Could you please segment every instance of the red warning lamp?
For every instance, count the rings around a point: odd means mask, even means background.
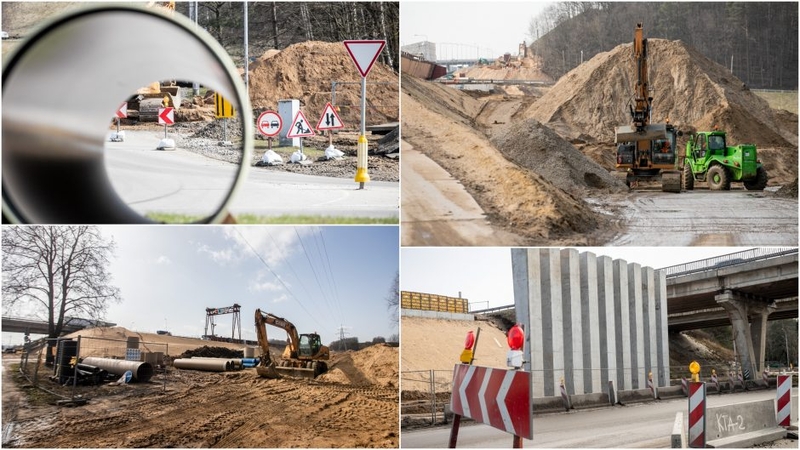
[[[466,349],[472,349],[474,345],[475,341],[475,337],[473,331],[469,330],[466,336],[464,347]]]
[[[522,328],[519,324],[515,324],[517,325],[512,326],[507,335],[507,341],[509,346],[511,350],[521,350],[523,346],[524,340],[524,332]]]

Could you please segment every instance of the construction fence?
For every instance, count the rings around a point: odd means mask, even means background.
[[[33,385],[62,398],[75,397],[75,390],[78,384],[99,384],[106,377],[120,378],[124,374],[106,373],[92,369],[90,373],[80,362],[89,357],[136,362],[145,362],[150,364],[156,373],[165,373],[165,355],[169,354],[168,344],[138,341],[139,338],[115,339],[79,336],[74,338],[43,339],[25,344],[21,358],[20,371]],[[163,382],[166,389],[166,376],[163,376]],[[71,392],[65,389],[71,387]]]
[[[412,309],[430,311],[454,313],[469,313],[469,303],[467,299],[463,298],[457,298],[433,294],[405,291],[401,291],[401,308],[406,309]]]

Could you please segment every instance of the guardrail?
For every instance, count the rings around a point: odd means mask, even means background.
[[[755,248],[744,251],[719,256],[697,261],[671,266],[659,269],[666,272],[667,278],[672,278],[729,266],[740,265],[756,261],[765,260],[791,254],[798,254],[798,248]]]

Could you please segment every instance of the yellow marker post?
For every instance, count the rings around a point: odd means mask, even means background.
[[[692,381],[695,382],[700,382],[699,378],[700,366],[696,361],[692,361],[689,366],[689,370],[692,374]]]
[[[359,189],[364,189],[364,184],[369,181],[367,156],[368,152],[368,142],[365,135],[366,97],[366,78],[364,75],[361,80],[361,113],[360,134],[358,139],[357,154],[357,170],[354,181],[359,183]]]

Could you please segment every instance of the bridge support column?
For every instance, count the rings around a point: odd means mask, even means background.
[[[759,299],[749,299],[727,289],[726,291],[715,296],[717,303],[724,307],[728,314],[731,321],[734,333],[734,340],[741,365],[744,380],[753,379],[763,370],[766,339],[767,316],[775,309],[774,304],[766,303]],[[754,318],[752,330],[750,324],[750,316]]]

